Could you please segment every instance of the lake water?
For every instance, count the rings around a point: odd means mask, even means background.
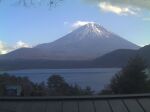
[[[6,72],[12,75],[19,76],[26,76],[33,81],[38,83],[44,81],[46,82],[48,78],[49,77],[54,74],[57,74],[62,76],[67,82],[71,84],[75,84],[75,83],[81,86],[82,87],[90,86],[93,90],[98,91],[99,91],[104,88],[108,83],[109,85],[110,80],[114,74],[121,70],[118,68],[94,68],[90,69],[41,69],[35,70],[37,69],[31,70],[22,70],[12,71],[8,71]]]

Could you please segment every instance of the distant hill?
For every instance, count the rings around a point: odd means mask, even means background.
[[[29,69],[65,69],[80,68],[89,68],[93,67],[92,61],[67,61],[69,60],[65,61],[64,60],[62,61],[58,60],[60,61],[46,60],[22,60],[24,59],[18,60],[18,59],[16,60],[0,60],[0,70],[4,71],[7,70],[14,70]]]
[[[143,47],[138,51],[140,55],[144,58],[149,65],[150,65],[150,45],[146,45],[148,46]]]
[[[14,59],[16,60],[20,59],[27,60],[52,60],[90,60],[94,59],[99,56],[101,56],[105,54],[113,51],[119,49],[137,49],[140,47],[136,45],[111,32],[110,32],[103,27],[95,23],[90,23],[77,29],[63,37],[53,42],[39,45],[33,48],[24,48],[18,49],[2,56],[0,56],[0,59],[10,60]]]
[[[116,50],[99,57],[93,60],[88,60],[83,61],[79,60],[80,61],[62,60],[36,60],[38,59],[32,60],[25,60],[21,59],[13,60],[15,59],[9,60],[0,60],[0,69],[2,70],[6,70],[23,69],[40,69],[45,68],[45,69],[49,68],[57,69],[57,68],[61,69],[66,68],[100,68],[98,67],[103,68],[120,67],[122,67],[126,65],[129,59],[135,56],[136,55],[141,55],[141,58],[142,56],[150,67],[150,45],[148,45],[146,46],[139,49],[140,50],[122,49]]]
[[[134,50],[124,49],[116,50],[112,52],[106,54],[102,56],[95,59],[94,61],[94,65],[96,65],[98,67],[122,67],[126,65],[129,59],[135,56],[136,55],[140,55],[145,61],[149,66],[150,64],[150,45],[146,45],[148,46],[143,47],[138,50]]]
[[[121,67],[127,64],[127,63],[130,57],[131,58],[133,57],[137,54],[137,50],[123,49],[119,49],[121,50],[116,50],[102,56],[95,59],[94,61],[94,65],[96,65],[98,67]]]

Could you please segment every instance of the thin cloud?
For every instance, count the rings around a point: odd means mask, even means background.
[[[107,2],[102,2],[98,4],[98,6],[102,11],[116,13],[114,14],[121,15],[137,15],[137,10],[134,9],[129,7],[125,7],[121,6],[123,7],[119,6],[116,6],[111,4]]]
[[[89,23],[93,23],[95,22],[87,21],[77,21],[72,24],[72,28],[75,29],[85,25]]]
[[[32,47],[28,44],[22,41],[18,41],[16,44],[15,49],[22,48],[29,48]]]
[[[128,6],[138,7],[139,8],[146,9],[150,10],[150,0],[107,0],[108,2],[114,5],[121,6],[121,5]],[[92,3],[97,4],[102,2],[106,2],[106,0],[83,0],[89,3]]]
[[[7,54],[5,53],[9,52],[9,48],[4,42],[0,41],[0,54]]]
[[[21,48],[29,48],[33,47],[28,44],[22,41],[15,42],[17,43],[13,46],[10,46],[8,45],[4,42],[0,41],[0,54],[5,54],[14,50]]]

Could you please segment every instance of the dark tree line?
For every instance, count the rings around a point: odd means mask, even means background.
[[[8,74],[4,73],[5,74],[1,74],[0,77],[0,96],[4,96],[5,94],[5,89],[6,85],[20,85],[22,88],[22,95],[25,96],[29,96],[32,92],[34,83],[33,85],[33,81],[32,83],[27,77],[21,77],[9,76]]]
[[[34,83],[31,81],[26,77],[17,77],[6,74],[1,74],[0,77],[0,96],[5,96],[5,89],[6,85],[20,85],[22,89],[21,96],[69,96],[86,95],[91,95],[95,92],[93,91],[92,91],[90,87],[82,88],[76,84],[74,85],[69,85],[64,79],[64,78],[59,75],[52,75],[48,80],[46,85],[44,82],[40,83]]]
[[[127,94],[144,93],[149,93],[150,91],[150,79],[149,74],[146,73],[146,70],[148,67],[146,63],[140,56],[137,56],[129,60],[128,64],[118,73],[113,77],[109,85],[103,90],[102,90],[101,94]]]
[[[70,96],[71,95],[77,96],[75,95],[91,95],[95,92],[93,91],[92,91],[90,87],[85,87],[87,88],[83,89],[78,85],[77,84],[73,85],[69,85],[64,79],[64,78],[58,75],[54,75],[52,76],[48,79],[48,83],[47,83],[49,90],[50,95],[55,95],[59,96],[64,95]]]

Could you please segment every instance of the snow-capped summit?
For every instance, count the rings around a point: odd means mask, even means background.
[[[111,37],[111,33],[108,31],[103,27],[98,24],[94,23],[89,23],[81,27],[74,31],[73,32],[74,34],[79,35],[80,35],[80,39],[82,39],[86,37],[87,39],[87,37],[92,38],[110,38]]]
[[[89,23],[84,26],[84,27],[87,31],[95,33],[102,33],[106,31],[103,27],[98,24],[94,23]]]
[[[103,27],[102,26],[95,23],[89,23],[75,30],[63,37],[53,42],[39,45],[33,48],[27,49],[20,49],[16,51],[14,51],[8,54],[4,55],[4,57],[10,58],[15,57],[13,58],[34,59],[40,59],[59,60],[87,60],[96,58],[110,52],[114,50],[121,49],[136,49],[140,48],[136,45],[126,40],[115,34],[108,31]]]

